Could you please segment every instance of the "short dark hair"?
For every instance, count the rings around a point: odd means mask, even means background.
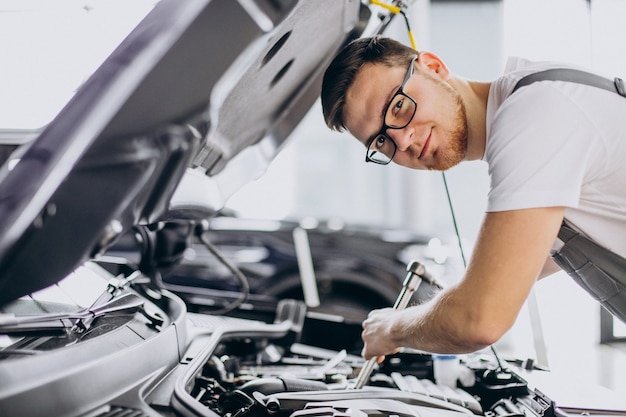
[[[323,79],[321,93],[321,100],[324,118],[327,125],[331,130],[342,131],[346,129],[343,118],[343,113],[347,91],[354,81],[357,74],[365,63],[379,63],[391,67],[408,65],[417,52],[413,49],[395,40],[379,36],[366,38],[361,38],[354,40],[341,50],[326,69]]]

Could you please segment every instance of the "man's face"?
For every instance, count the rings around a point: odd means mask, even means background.
[[[397,164],[416,169],[446,170],[458,164],[464,159],[467,146],[467,123],[464,105],[459,94],[434,71],[419,63],[416,72],[406,84],[404,90],[417,104],[415,115],[409,124],[401,129],[387,129],[385,133],[398,147],[393,160]],[[365,145],[380,131],[387,106],[402,82],[406,73],[406,68],[398,67],[392,68],[379,64],[366,64],[361,69],[347,92],[344,110],[344,119],[347,129],[361,142]]]

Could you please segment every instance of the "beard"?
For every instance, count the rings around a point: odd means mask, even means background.
[[[467,151],[468,137],[468,130],[466,112],[465,106],[459,93],[446,83],[437,78],[432,77],[432,81],[437,84],[445,97],[450,100],[453,110],[449,126],[443,134],[448,139],[446,145],[437,150],[434,155],[435,163],[428,169],[436,171],[445,171],[457,165],[464,160]]]

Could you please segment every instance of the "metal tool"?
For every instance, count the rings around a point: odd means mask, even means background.
[[[420,262],[413,261],[407,265],[408,273],[403,283],[402,289],[393,307],[396,310],[403,310],[408,304],[413,294],[417,290],[423,279],[433,284],[436,284],[435,280],[427,273],[425,267]],[[377,362],[377,358],[375,357],[367,361],[361,370],[353,387],[354,389],[358,389],[362,388],[369,378],[373,369]]]
[[[16,326],[62,320],[83,320],[96,318],[108,314],[127,314],[139,310],[144,304],[144,299],[133,293],[123,293],[100,305],[88,308],[75,312],[69,312],[42,314],[26,316],[16,316],[12,314],[8,314],[0,315],[0,329]]]

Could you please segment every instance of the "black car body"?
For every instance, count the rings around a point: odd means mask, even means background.
[[[313,218],[276,220],[240,218],[232,214],[221,213],[204,224],[201,230],[202,238],[198,238],[198,228],[189,228],[187,224],[170,225],[166,246],[180,249],[166,251],[167,262],[162,263],[158,269],[164,287],[182,297],[191,311],[209,313],[226,309],[231,316],[268,321],[273,321],[277,303],[284,299],[303,300],[307,307],[308,325],[302,336],[304,341],[315,340],[318,346],[338,350],[345,348],[354,353],[360,352],[362,346],[360,338],[361,324],[371,309],[392,306],[401,290],[407,273],[406,266],[413,259],[420,259],[431,275],[436,276],[440,286],[423,281],[413,298],[414,302],[422,302],[433,297],[444,284],[452,282],[460,270],[460,261],[450,254],[451,249],[436,238],[396,229],[343,223],[337,220],[321,221]],[[143,240],[127,237],[112,247],[108,254],[140,262],[140,250],[137,246]],[[245,284],[222,262],[221,257],[236,267],[245,278]],[[218,255],[205,246],[206,240],[212,243]],[[337,334],[331,339],[319,336],[329,332]],[[242,292],[246,293],[245,301],[240,299]]]
[[[189,311],[203,302],[188,303],[169,289],[163,274],[175,269],[190,244],[186,237],[211,235],[204,223],[219,212],[226,194],[257,172],[244,155],[251,153],[270,160],[316,98],[323,69],[338,48],[363,33],[371,16],[368,6],[354,0],[318,2],[286,0],[162,0],[87,81],[53,121],[38,136],[11,155],[0,174],[0,416],[237,416],[364,415],[425,416],[578,415],[582,410],[551,397],[551,392],[534,384],[532,366],[523,368],[479,354],[464,361],[463,372],[471,377],[455,387],[435,383],[433,357],[427,353],[406,351],[390,357],[373,372],[364,388],[354,388],[354,380],[364,363],[357,354],[320,347],[322,340],[303,340],[303,330],[310,320],[305,302],[286,298],[277,300],[272,321],[237,317],[212,311]],[[142,243],[137,261],[111,255],[111,249],[129,235]],[[216,193],[184,192],[188,181],[208,182]],[[605,400],[600,407],[587,406],[586,411],[622,413],[624,409]],[[197,281],[179,293],[201,297]],[[377,17],[379,31],[391,16]]]
[[[436,239],[409,233],[392,235],[395,230],[343,224],[339,227],[332,227],[332,222],[315,221],[313,226],[302,227],[306,221],[286,220],[275,221],[271,220],[239,219],[235,217],[217,217],[209,222],[207,236],[220,250],[245,273],[249,280],[251,294],[266,295],[276,299],[289,298],[307,300],[308,296],[303,293],[302,269],[307,267],[306,258],[310,258],[310,265],[317,287],[314,301],[306,304],[311,305],[324,304],[326,313],[350,317],[361,321],[370,310],[393,304],[402,286],[409,253],[421,255],[420,259],[433,269],[449,260],[445,253],[446,249],[442,245],[439,251],[441,258],[433,259],[436,255],[429,256],[429,247],[433,253]],[[232,274],[216,267],[220,263],[199,245],[194,245],[195,254],[164,275],[164,283],[189,285],[193,287],[215,288],[236,292],[240,290],[238,282],[232,279]],[[438,271],[445,271],[443,266]]]

